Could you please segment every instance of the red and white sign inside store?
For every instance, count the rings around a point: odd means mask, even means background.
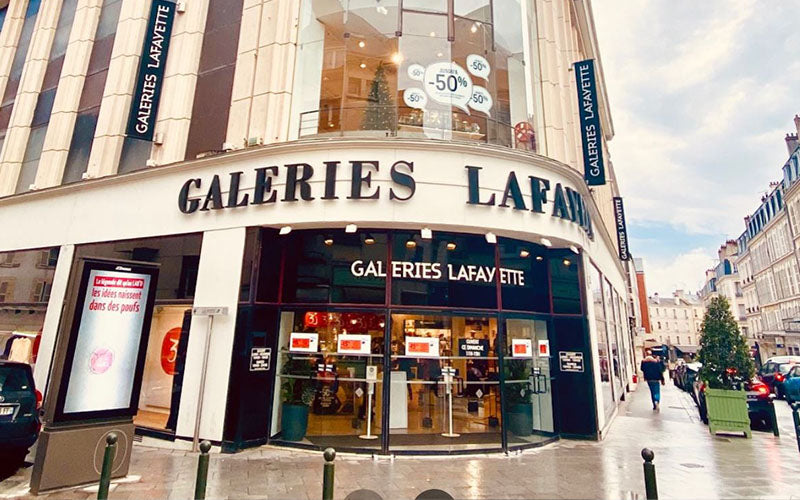
[[[176,327],[169,330],[164,336],[162,341],[160,361],[163,371],[168,375],[175,375],[175,364],[177,359],[178,347],[182,330],[180,327]]]
[[[313,333],[293,332],[290,334],[289,351],[291,352],[314,353],[318,351],[318,333]]]
[[[525,357],[529,358],[532,357],[532,343],[530,339],[512,339],[512,357],[520,358]]]
[[[544,339],[546,340],[538,340],[538,352],[539,356],[546,357],[550,357],[550,353],[549,340]]]
[[[422,357],[439,357],[439,338],[437,338],[405,336],[405,356]]]
[[[348,334],[346,335],[339,335],[338,339],[337,352],[340,354],[354,354],[367,355],[371,353],[371,339],[370,335],[356,335]]]

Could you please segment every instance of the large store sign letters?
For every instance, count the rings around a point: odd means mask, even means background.
[[[605,175],[602,150],[602,138],[599,114],[599,106],[593,59],[574,63],[576,79],[579,107],[580,122],[584,161],[584,175],[588,185],[605,185]]]
[[[414,176],[415,162],[401,160],[393,162],[388,170],[391,186],[387,189],[374,185],[383,165],[380,161],[353,160],[346,167],[342,161],[326,161],[316,167],[305,162],[255,168],[247,180],[243,171],[230,172],[227,176],[216,174],[208,182],[196,177],[185,181],[178,194],[178,208],[185,214],[273,204],[280,202],[310,202],[316,200],[339,200],[342,196],[349,200],[376,200],[387,195],[390,201],[404,202],[412,199],[418,189]],[[548,179],[532,176],[519,176],[513,171],[508,173],[501,196],[496,192],[481,198],[480,179],[482,166],[465,166],[467,189],[465,195],[466,204],[473,206],[489,206],[548,215],[578,224],[592,239],[593,233],[589,211],[580,193],[560,183],[553,183]],[[350,175],[349,194],[345,197],[337,188],[343,169]],[[320,176],[324,178],[322,193],[312,191],[312,179],[317,181]],[[254,187],[246,189],[240,188],[249,180]],[[280,191],[273,184],[284,183]],[[523,194],[523,187],[529,194]]]
[[[155,123],[160,97],[176,6],[175,2],[164,0],[153,0],[136,83],[136,87],[126,133],[129,137],[149,141],[153,140]]]
[[[619,252],[619,256],[621,260],[626,261],[630,259],[627,231],[623,205],[623,201],[621,197],[614,197],[613,200],[615,215],[615,222],[617,233],[617,237]]]
[[[351,273],[355,278],[367,277],[386,278],[389,272],[393,278],[427,280],[440,281],[438,280],[459,281],[474,283],[494,283],[497,272],[495,266],[443,264],[439,262],[419,262],[393,261],[389,263],[387,273],[387,267],[383,261],[370,260],[372,261],[355,260],[350,267]],[[524,271],[506,268],[500,268],[499,273],[500,282],[504,285],[525,286]]]

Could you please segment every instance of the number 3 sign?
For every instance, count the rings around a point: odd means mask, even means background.
[[[169,330],[163,337],[161,349],[161,366],[164,372],[168,375],[174,375],[175,371],[175,365],[177,358],[178,348],[181,332],[180,326]]]

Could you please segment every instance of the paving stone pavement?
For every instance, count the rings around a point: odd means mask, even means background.
[[[336,459],[336,499],[344,498],[349,492],[362,488],[372,489],[387,499],[412,499],[428,488],[447,490],[454,498],[493,499],[587,498],[644,499],[641,449],[646,446],[654,450],[660,498],[800,498],[800,462],[790,409],[784,401],[776,403],[781,435],[778,439],[769,432],[754,432],[751,440],[738,437],[713,437],[699,420],[691,398],[670,384],[662,390],[662,411],[652,412],[646,385],[629,396],[602,443],[566,440],[511,456],[493,455],[447,457],[402,457],[377,459],[341,454]],[[208,498],[250,499],[321,499],[322,456],[318,453],[263,447],[235,454],[212,454],[209,471]],[[134,447],[130,473],[135,481],[113,485],[110,499],[190,499],[193,494],[197,454],[139,445]],[[92,499],[97,494],[83,489],[71,489],[33,498],[26,492],[31,470],[29,466],[0,483],[0,498]]]

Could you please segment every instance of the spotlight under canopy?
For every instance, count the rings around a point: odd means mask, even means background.
[[[292,230],[292,227],[287,225],[280,228],[279,233],[279,235],[285,235],[289,234]]]

